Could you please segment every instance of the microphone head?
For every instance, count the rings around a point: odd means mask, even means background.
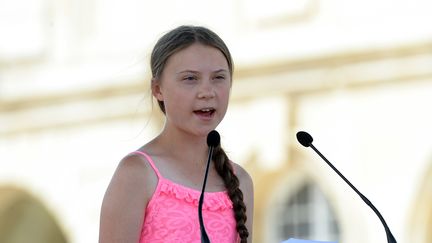
[[[207,145],[210,147],[217,147],[219,145],[220,141],[220,137],[219,133],[215,130],[210,131],[207,137]]]
[[[313,140],[312,136],[306,132],[302,131],[299,131],[296,135],[297,139],[299,143],[306,147],[308,147],[312,144]]]

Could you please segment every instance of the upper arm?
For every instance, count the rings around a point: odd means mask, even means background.
[[[246,226],[249,232],[248,242],[252,242],[253,230],[253,225],[254,203],[254,188],[252,179],[248,172],[238,165],[234,165],[236,166],[236,172],[240,182],[240,189],[242,190],[243,194],[244,202],[246,206],[246,213],[247,217]]]
[[[102,203],[100,220],[99,243],[122,242],[138,242],[145,215],[145,208],[150,197],[155,187],[154,179],[149,172],[148,164],[136,155],[125,157],[119,164],[115,172],[107,189]]]

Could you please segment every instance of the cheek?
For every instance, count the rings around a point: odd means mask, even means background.
[[[222,106],[223,106],[225,110],[225,112],[228,106],[230,94],[230,90],[231,89],[227,88],[222,90],[219,92],[219,100]]]
[[[172,100],[175,100],[178,92],[178,89],[175,87],[167,81],[165,81],[165,85],[161,86],[160,87],[160,100],[164,101],[166,103],[172,103]]]
[[[231,88],[229,87],[231,86],[225,86],[221,88],[219,92],[219,95],[222,100],[226,100],[227,103],[230,95]]]
[[[189,102],[187,101],[190,99],[190,95],[186,92],[182,92],[179,88],[175,90],[170,90],[163,95],[164,101],[166,108],[170,110],[175,112],[177,110],[182,109],[182,107],[186,107]]]

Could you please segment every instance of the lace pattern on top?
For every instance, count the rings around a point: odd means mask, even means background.
[[[134,153],[144,156],[155,172],[158,178],[158,183],[156,189],[145,210],[145,217],[139,243],[163,243],[173,242],[184,243],[201,243],[198,215],[198,203],[201,192],[197,190],[181,185],[164,178],[155,166],[150,156],[145,153],[136,150]],[[237,232],[232,203],[226,191],[221,192],[205,192],[203,207],[203,218],[206,231],[212,243],[222,243],[239,242],[239,237]]]

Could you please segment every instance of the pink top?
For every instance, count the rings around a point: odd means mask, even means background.
[[[140,238],[139,243],[169,243],[167,242],[186,243],[201,243],[198,213],[198,204],[201,191],[189,188],[173,182],[163,177],[158,170],[150,156],[145,153],[136,150],[134,153],[144,156],[155,172],[158,179],[158,183],[155,191],[148,203],[145,212],[145,217]],[[234,217],[233,205],[226,191],[221,192],[205,192],[203,207],[203,219],[206,231],[210,239],[211,243],[224,243],[239,242],[239,237],[236,228],[236,221]]]

